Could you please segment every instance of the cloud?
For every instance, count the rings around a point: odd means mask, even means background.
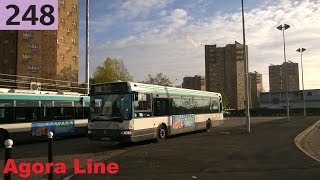
[[[93,15],[91,23],[92,28],[95,33],[100,33],[106,31],[108,28],[120,23],[127,23],[127,22],[137,18],[141,18],[143,19],[154,12],[160,10],[164,8],[174,0],[125,0],[123,1],[113,1],[109,2],[105,1],[99,1],[99,3],[94,7],[100,10],[93,11],[92,14]],[[107,9],[108,5],[112,7],[112,12],[109,7]]]
[[[171,14],[171,15],[167,17],[167,20],[170,25],[171,26],[175,28],[178,28],[186,24],[188,20],[188,15],[186,11],[182,9],[175,9]]]
[[[242,43],[242,33],[241,12],[224,13],[220,13],[210,17],[197,18],[191,17],[186,10],[181,8],[171,9],[165,9],[158,8],[155,12],[162,15],[158,20],[149,20],[144,21],[140,19],[138,24],[133,24],[132,28],[140,31],[118,39],[113,40],[108,43],[94,44],[92,47],[92,72],[107,56],[116,57],[121,57],[131,73],[137,81],[144,80],[148,73],[152,74],[163,72],[172,79],[178,79],[177,83],[181,83],[184,76],[188,75],[192,76],[196,74],[205,75],[204,58],[204,44],[216,44],[219,46],[224,46],[235,41]],[[295,50],[300,47],[304,47],[308,50],[304,52],[304,69],[305,89],[320,88],[320,82],[316,77],[320,75],[317,69],[320,64],[318,57],[320,57],[320,46],[318,46],[318,41],[320,37],[320,25],[318,22],[320,18],[320,2],[311,0],[300,1],[285,0],[267,1],[253,9],[247,9],[245,13],[246,23],[246,41],[249,47],[249,71],[257,71],[263,74],[263,79],[264,89],[269,90],[268,73],[268,67],[270,63],[275,64],[279,64],[283,63],[283,48],[282,33],[275,28],[282,23],[288,23],[291,27],[285,31],[287,59],[296,62],[300,62],[300,55]],[[132,10],[131,14],[135,17],[148,14],[148,11],[142,10]],[[150,4],[139,4],[134,4],[140,7],[151,8]],[[127,4],[120,7],[124,9],[130,6]],[[166,5],[160,5],[157,7],[163,7]]]
[[[120,6],[119,11],[119,15],[121,18],[132,19],[137,17],[141,15],[147,15],[153,10],[157,9],[161,9],[165,7],[170,1],[168,0],[137,0],[131,1],[133,0],[127,0]]]

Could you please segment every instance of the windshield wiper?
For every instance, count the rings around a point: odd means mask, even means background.
[[[100,121],[98,120],[107,121],[114,121],[123,122],[123,118],[119,116],[110,116],[100,115],[102,116],[98,115],[100,116],[94,116],[94,119],[92,120],[96,120]]]

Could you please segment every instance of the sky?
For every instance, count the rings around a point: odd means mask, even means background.
[[[118,58],[122,60],[135,81],[145,80],[149,74],[154,75],[161,72],[167,75],[175,85],[181,85],[184,76],[205,75],[205,61],[204,44],[216,44],[219,48],[237,41],[242,43],[241,0],[104,0],[90,0],[90,75],[92,76],[97,67],[108,57]],[[320,74],[320,0],[244,0],[246,41],[248,48],[249,72],[257,71],[263,75],[263,87],[265,91],[269,90],[268,66],[272,64],[276,65],[284,62],[283,40],[281,31],[275,28],[284,23],[291,26],[285,32],[286,53],[287,61],[298,62],[300,67],[300,54],[296,50],[301,47],[307,49],[303,54],[303,61],[304,83],[305,89],[313,89],[320,88],[320,82],[318,78]],[[80,18],[79,77],[81,82],[85,82],[85,35],[86,12],[85,0],[80,0]],[[299,69],[300,81],[301,85],[301,69]]]

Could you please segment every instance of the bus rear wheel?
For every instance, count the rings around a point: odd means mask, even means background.
[[[165,126],[164,125],[160,125],[158,128],[157,133],[157,141],[160,142],[164,141],[167,137],[167,131]]]

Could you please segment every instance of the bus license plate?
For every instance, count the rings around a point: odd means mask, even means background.
[[[98,121],[94,122],[94,129],[118,129],[119,125],[118,122],[105,122],[101,121],[103,122],[96,122]]]
[[[99,139],[106,141],[109,140],[110,140],[112,139],[107,137],[103,137]]]

